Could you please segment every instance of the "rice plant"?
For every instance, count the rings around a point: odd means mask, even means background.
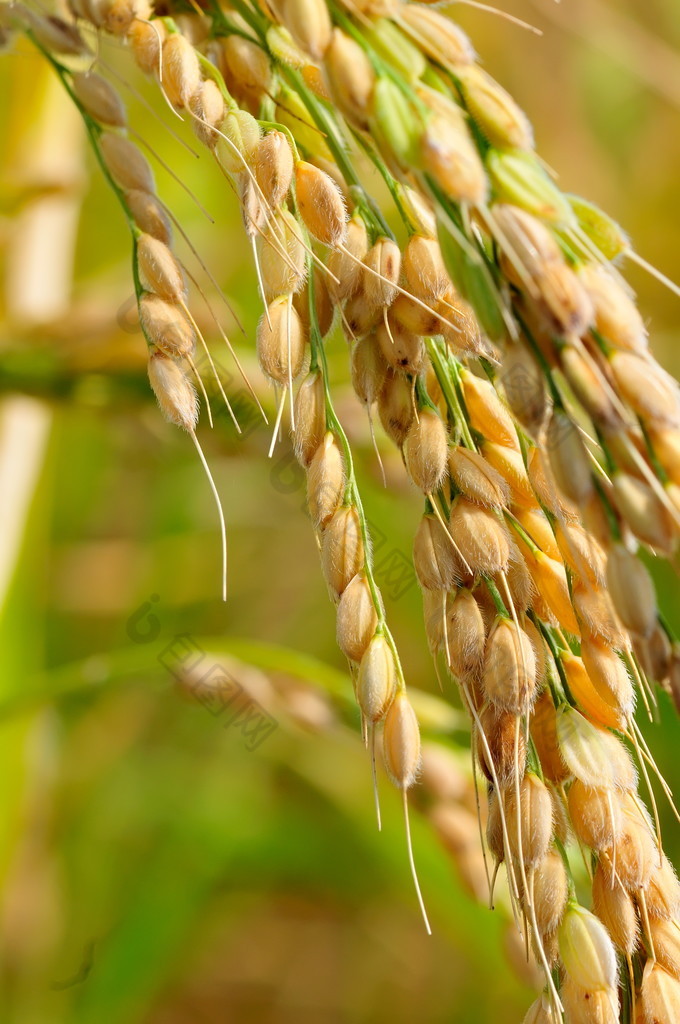
[[[148,380],[164,417],[185,431],[203,467],[222,531],[221,571],[214,587],[227,600],[228,526],[199,435],[223,404],[237,431],[242,428],[214,352],[223,345],[269,432],[270,458],[288,429],[306,479],[309,516],[356,699],[381,824],[376,756],[403,797],[406,849],[425,929],[431,930],[410,833],[408,793],[414,793],[478,895],[493,902],[498,872],[507,876],[498,898],[541,972],[543,986],[525,1022],[671,1024],[680,1018],[680,885],[663,848],[654,784],[673,800],[633,714],[638,702],[653,719],[661,686],[680,704],[680,649],[657,604],[648,558],[676,562],[680,521],[680,389],[650,350],[646,313],[639,311],[624,274],[630,262],[644,266],[677,293],[679,289],[637,255],[623,228],[586,198],[564,193],[536,150],[530,118],[478,60],[473,41],[438,5],[394,0],[243,0],[151,6],[143,0],[70,0],[69,12],[47,13],[40,5],[12,3],[0,7],[0,25],[9,45],[31,45],[50,66],[83,120],[89,143],[130,231],[134,293],[148,359]],[[420,728],[375,572],[371,534],[326,348],[341,343],[380,459],[375,420],[401,454],[405,473],[422,497],[422,517],[413,541],[413,564],[422,591],[425,634],[445,700],[459,700],[469,716],[479,846],[470,854],[471,813],[463,820],[441,796],[454,770],[441,754],[421,752]],[[158,191],[143,134],[129,125],[123,80],[106,61],[106,46],[113,36],[154,84],[170,111],[191,127],[241,206],[243,233],[230,240],[255,267],[263,312],[252,345],[274,401],[249,377],[230,340],[239,323],[219,310],[215,277],[194,248],[191,268],[176,254],[175,237],[183,231]],[[207,332],[196,309],[206,290],[212,325]],[[200,205],[201,179],[183,182]]]

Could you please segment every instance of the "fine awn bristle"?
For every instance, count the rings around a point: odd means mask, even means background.
[[[103,73],[81,70],[92,31],[122,38],[174,117],[186,120],[224,178],[225,200],[239,206],[244,233],[232,243],[253,257],[262,307],[253,347],[277,403],[270,456],[289,415],[294,452],[306,476],[308,509],[329,594],[337,610],[337,643],[349,661],[377,798],[376,734],[388,776],[403,795],[408,857],[424,921],[430,930],[415,869],[406,793],[419,782],[427,793],[425,812],[474,897],[488,902],[501,864],[508,876],[507,908],[543,973],[544,990],[526,1014],[525,1024],[670,1024],[680,1019],[680,884],[664,852],[653,785],[672,798],[634,717],[636,705],[652,719],[658,712],[657,683],[680,705],[680,645],[659,610],[652,575],[643,560],[653,556],[676,568],[680,530],[680,389],[650,350],[647,323],[614,261],[627,256],[675,287],[634,253],[622,229],[594,204],[562,192],[536,152],[531,122],[512,96],[478,62],[472,41],[442,8],[392,0],[281,0],[268,4],[209,5],[200,18],[165,4],[162,17],[140,0],[72,0],[73,22],[12,5],[11,27],[26,31],[67,87],[132,232],[136,297],[152,388],[164,417],[189,433],[217,506],[222,539],[222,590],[226,598],[226,530],[218,491],[197,436],[200,394],[211,425],[210,399],[196,359],[197,344],[237,430],[241,428],[193,308],[201,284],[174,249],[172,223],[187,237],[157,194],[152,167],[135,143],[124,102]],[[335,360],[326,355],[344,334],[351,385],[366,415],[378,461],[384,440],[374,434],[374,412],[422,503],[412,560],[423,597],[426,636],[445,698],[456,694],[471,718],[469,806],[454,802],[461,782],[447,752],[421,751],[420,729],[380,593],[352,449],[336,404]],[[228,336],[208,302],[210,314],[244,377]],[[578,872],[566,847],[575,847],[587,871]],[[368,162],[386,186],[374,195]]]

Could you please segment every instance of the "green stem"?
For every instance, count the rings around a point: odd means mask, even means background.
[[[122,191],[113,178],[107,166],[101,151],[100,138],[104,130],[88,113],[76,95],[69,81],[70,71],[55,58],[29,31],[27,35],[35,46],[52,67],[70,98],[79,112],[84,123],[93,152],[106,181],[117,198],[125,215],[132,238],[132,274],[136,298],[138,304],[144,291],[139,274],[137,254],[138,239],[140,232],[133,218]],[[146,341],[149,348],[152,343],[142,328]]]
[[[567,875],[568,885],[569,899],[574,901],[575,897],[576,887],[565,847],[561,840],[556,835],[553,839],[553,843],[561,858]]]
[[[491,578],[486,575],[484,578],[490,593],[498,614],[504,618],[509,619],[511,618],[510,614],[495,584]]]
[[[637,421],[643,436],[649,458],[656,476],[661,484],[665,486],[669,481],[669,476],[660,462],[655,451],[648,429],[642,419],[638,415]]]
[[[267,19],[253,8],[244,0],[233,0],[232,6],[244,19],[256,33],[262,42],[264,50],[266,48],[266,36],[269,23]],[[227,17],[215,0],[209,0],[209,14],[213,21],[213,25],[218,24],[222,29],[226,30],[224,34],[230,34],[231,27]]]
[[[596,492],[605,511],[613,540],[617,541],[621,539],[621,531],[616,513],[600,480],[594,474],[592,478]]]
[[[476,450],[476,446],[472,437],[456,388],[458,380],[457,368],[451,359],[445,360],[440,350],[438,342],[433,338],[427,338],[426,345],[435,373],[443,394],[453,422],[458,429],[466,447],[472,450]],[[453,382],[449,371],[455,376]]]
[[[384,636],[392,652],[395,662],[399,689],[405,689],[404,675],[395,641],[387,625],[384,608],[379,589],[375,580],[370,553],[371,549],[370,537],[364,509],[356,479],[352,451],[346,434],[338,418],[333,406],[325,347],[317,323],[314,301],[314,282],[310,266],[309,289],[309,307],[311,327],[310,334],[310,343],[312,351],[312,365],[320,370],[324,385],[327,426],[333,431],[340,443],[345,461],[347,480],[344,503],[354,505],[358,517],[364,552],[364,561],[363,570],[367,581],[378,622],[376,631]]]
[[[559,680],[562,688],[562,693],[559,693],[554,687],[554,680],[551,688],[556,707],[560,704],[567,703],[574,707],[575,703],[568,684],[561,658],[561,651],[550,631],[543,621],[537,617],[534,613],[530,612],[529,616],[540,631],[544,638],[552,655],[559,676]]]
[[[544,777],[538,753],[531,735],[529,734],[527,746],[527,760],[526,758],[527,770],[539,777],[542,782],[544,781]]]
[[[513,514],[505,509],[504,514],[505,519],[518,535],[529,549],[533,555],[540,553],[540,549],[535,543]]]
[[[399,183],[393,176],[380,156],[375,146],[371,145],[363,136],[361,132],[353,129],[352,134],[358,144],[369,158],[378,171],[385,182],[399,215],[410,234],[416,233],[411,218],[403,205],[399,189]]]

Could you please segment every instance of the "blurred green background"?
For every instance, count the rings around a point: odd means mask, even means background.
[[[285,440],[268,461],[269,431],[257,420],[221,341],[212,344],[246,428],[240,438],[223,413],[199,432],[225,504],[230,544],[229,603],[220,604],[218,527],[209,492],[187,436],[162,422],[146,386],[143,342],[132,317],[129,242],[123,219],[88,153],[79,123],[50,72],[29,47],[20,44],[0,61],[0,257],[3,275],[0,379],[0,1020],[18,1024],[200,1024],[221,1021],[292,1024],[519,1021],[532,998],[530,978],[507,935],[507,919],[476,904],[427,822],[412,814],[417,859],[435,936],[424,935],[408,873],[399,800],[381,778],[384,828],[376,833],[369,772],[312,535],[303,507],[304,481]],[[451,4],[491,69],[531,114],[541,153],[567,188],[599,202],[628,228],[639,252],[677,279],[680,200],[680,8],[674,1],[512,0],[506,10],[543,28],[541,39],[491,14]],[[408,562],[421,502],[405,480],[397,454],[380,439],[390,487],[383,489],[364,417],[347,383],[346,344],[337,337],[330,349],[341,417],[358,452],[361,481],[388,611],[409,681],[426,692],[439,693],[422,631],[420,594]],[[122,84],[134,124],[199,196],[216,222],[210,224],[174,179],[158,166],[158,188],[235,305],[245,338],[223,306],[219,313],[252,379],[260,380],[251,345],[258,307],[254,276],[234,199],[206,154],[196,160]],[[662,362],[678,374],[679,300],[633,266],[630,273]],[[233,723],[217,694],[178,680],[180,664],[219,683],[224,667],[261,718]],[[677,723],[666,699],[661,724],[645,729],[665,777],[677,784]],[[107,42],[101,54],[186,141],[190,137],[118,48]],[[665,568],[657,572],[663,610],[680,629],[676,578]],[[464,748],[465,736],[435,707],[430,731]],[[677,827],[664,806],[665,841],[677,864],[680,847]],[[210,317],[199,305],[197,314],[210,334]]]

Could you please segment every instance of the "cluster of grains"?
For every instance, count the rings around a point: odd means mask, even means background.
[[[680,390],[650,354],[644,322],[614,261],[635,257],[622,230],[593,205],[562,193],[542,168],[528,119],[509,94],[478,65],[471,42],[458,26],[433,7],[396,0],[294,0],[209,6],[207,13],[157,17],[138,0],[73,0],[76,18],[126,38],[140,68],[156,78],[168,102],[186,119],[232,181],[257,270],[264,309],[256,337],[261,370],[280,394],[272,447],[288,400],[296,453],[307,474],[309,511],[320,547],[323,572],[337,610],[337,641],[350,662],[366,737],[381,724],[387,772],[404,794],[415,780],[420,759],[419,733],[372,571],[368,535],[346,437],[333,409],[324,345],[335,324],[348,340],[353,388],[371,418],[374,407],[424,505],[412,556],[422,590],[428,643],[470,712],[474,761],[488,785],[487,845],[497,865],[505,865],[514,916],[544,971],[546,988],[525,1019],[537,1022],[665,1024],[680,1019],[680,886],[662,848],[650,779],[657,770],[633,717],[638,697],[652,717],[659,683],[680,703],[680,651],[660,616],[646,559],[674,557],[680,530]],[[186,286],[147,162],[126,136],[123,105],[102,78],[72,75],[73,92],[102,130],[100,150],[135,225],[141,317],[151,348],[149,377],[165,414],[193,434],[198,406],[182,365],[190,365],[197,332],[186,306]],[[78,53],[76,26],[31,15],[29,28],[44,48],[63,55]],[[360,180],[358,154],[373,163],[389,188],[400,223],[397,234]],[[590,866],[589,895],[576,890],[566,846],[579,845]],[[444,802],[431,815],[447,846],[454,828]],[[653,803],[653,820],[641,802],[635,761]]]
[[[391,781],[402,793],[410,863],[426,928],[429,924],[415,871],[408,818],[407,792],[417,779],[421,761],[420,728],[408,696],[394,642],[386,625],[383,602],[373,575],[367,528],[354,477],[349,446],[331,404],[326,385],[324,361],[322,369],[313,364],[297,391],[294,418],[295,452],[307,475],[307,501],[321,556],[322,571],[337,612],[337,642],[349,662],[365,740],[370,744],[379,828],[380,817],[375,770],[375,747],[376,729],[381,728],[385,769]],[[313,336],[319,337],[317,319],[312,309]]]

